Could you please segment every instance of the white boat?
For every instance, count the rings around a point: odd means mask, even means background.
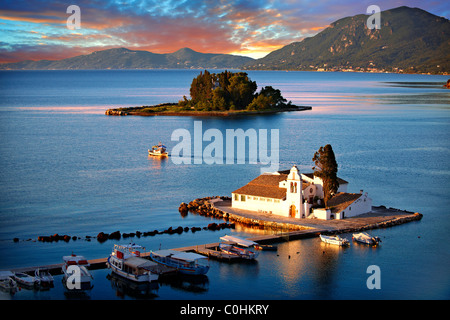
[[[349,246],[349,242],[347,239],[343,238],[342,238],[337,235],[332,236],[320,235],[321,240],[326,243],[331,244],[342,246]]]
[[[156,262],[160,264],[168,266],[177,269],[177,271],[183,274],[198,275],[203,275],[207,273],[209,269],[209,263],[207,257],[202,255],[190,252],[182,252],[174,250],[161,250],[157,251],[152,251],[150,254],[151,259]]]
[[[63,281],[62,279],[64,285],[67,289],[75,291],[82,290],[89,290],[93,288],[93,284],[92,283],[93,277],[87,269],[90,265],[86,258],[84,256],[71,254],[73,255],[67,256],[63,256],[63,262],[62,271],[64,274]]]
[[[47,268],[39,268],[35,270],[35,278],[40,286],[41,287],[45,288],[46,287],[53,287],[53,285],[54,279]]]
[[[27,288],[31,288],[37,285],[38,283],[38,281],[33,277],[25,273],[19,272],[15,272],[13,278],[14,276],[14,279],[19,285]]]
[[[4,291],[11,292],[9,293],[14,294],[17,290],[17,284],[15,280],[13,279],[14,275],[11,271],[0,271],[0,288]]]
[[[159,276],[157,269],[158,264],[152,261],[140,257],[141,253],[145,252],[145,248],[141,246],[133,244],[125,245],[121,245],[115,244],[112,252],[107,261],[108,268],[111,268],[112,272],[125,278],[137,282],[149,282],[158,280]]]
[[[168,156],[168,152],[166,152],[166,146],[162,145],[160,141],[159,144],[152,147],[152,149],[148,149],[148,154],[151,156]]]
[[[244,259],[256,259],[260,252],[255,247],[259,245],[255,242],[237,237],[226,235],[220,238],[223,242],[219,243],[219,249],[224,252],[228,254],[237,256]]]
[[[381,240],[379,237],[373,237],[367,233],[363,232],[359,233],[357,233],[353,234],[352,238],[353,240],[361,243],[370,245],[374,246],[378,245]]]

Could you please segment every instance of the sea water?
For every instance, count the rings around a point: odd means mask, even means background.
[[[295,104],[311,106],[313,110],[233,118],[193,117],[119,117],[105,116],[104,111],[109,108],[158,104],[164,102],[176,102],[189,94],[190,82],[201,70],[106,70],[102,71],[1,71],[0,77],[0,269],[60,263],[63,255],[74,253],[91,259],[107,257],[116,241],[97,242],[95,236],[100,233],[164,230],[170,227],[204,227],[215,220],[192,214],[182,217],[178,211],[180,203],[207,196],[222,195],[226,196],[260,174],[261,164],[175,164],[169,159],[148,158],[147,149],[160,141],[167,145],[169,153],[177,142],[170,139],[173,131],[181,128],[193,131],[195,121],[201,121],[203,129],[218,129],[224,134],[227,129],[279,129],[280,171],[297,164],[301,172],[311,172],[313,154],[322,146],[331,143],[339,166],[338,176],[349,182],[349,192],[367,191],[374,204],[423,213],[423,220],[389,228],[370,231],[382,239],[381,247],[371,248],[355,244],[345,249],[324,244],[317,238],[280,243],[277,252],[262,251],[255,263],[226,263],[210,260],[211,268],[206,277],[196,281],[181,280],[160,285],[145,292],[126,290],[103,269],[93,271],[95,287],[83,298],[98,299],[281,299],[450,299],[449,205],[450,151],[450,91],[441,87],[449,77],[422,75],[261,71],[248,71],[249,76],[260,86],[273,86]],[[247,237],[269,232],[237,226],[233,229],[122,239],[119,243],[132,241],[154,250],[215,242],[226,233]],[[57,275],[54,288],[48,291],[22,290],[13,295],[1,292],[1,299],[67,299]],[[381,289],[368,289],[368,266],[377,265],[381,272]],[[75,240],[46,243],[37,241],[38,236],[56,234],[79,237]]]

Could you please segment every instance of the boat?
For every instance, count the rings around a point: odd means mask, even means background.
[[[64,274],[63,280],[63,284],[68,290],[72,290],[76,291],[81,290],[89,290],[93,288],[93,284],[92,283],[93,277],[87,269],[90,265],[86,258],[83,256],[73,254],[69,256],[63,256],[63,262],[62,271]]]
[[[348,240],[344,238],[339,237],[338,235],[330,236],[322,235],[321,233],[320,237],[322,241],[326,243],[331,244],[342,246],[348,246],[350,245]]]
[[[255,249],[263,251],[277,251],[277,246],[271,245],[265,245],[257,244],[259,245],[255,245]]]
[[[370,245],[374,246],[378,245],[381,240],[379,237],[373,237],[367,233],[363,232],[359,233],[357,233],[353,234],[352,238],[353,240],[361,243]]]
[[[0,288],[4,291],[14,294],[17,290],[17,284],[15,280],[13,279],[14,275],[11,271],[0,271]]]
[[[14,272],[14,276],[13,277],[15,281],[16,281],[18,285],[26,288],[30,288],[34,287],[38,285],[38,282],[36,278],[25,273],[21,272]]]
[[[39,268],[35,270],[35,278],[41,288],[48,288],[53,287],[54,283],[53,285],[54,280],[53,276],[52,276],[47,268]]]
[[[166,152],[166,146],[162,145],[160,141],[159,144],[152,147],[152,149],[148,149],[148,154],[151,156],[159,156],[163,157],[168,156],[168,152]]]
[[[177,271],[183,274],[196,275],[203,275],[207,273],[209,269],[209,263],[207,257],[196,253],[188,252],[184,252],[168,249],[170,250],[166,250],[152,251],[150,254],[151,259],[157,263],[171,267],[177,269]]]
[[[233,236],[226,235],[220,238],[223,242],[219,243],[219,249],[224,252],[228,254],[237,256],[243,259],[256,259],[259,253],[255,247],[259,245],[257,243],[252,241]]]
[[[122,245],[115,244],[112,252],[107,261],[108,268],[111,268],[112,272],[125,278],[137,282],[149,282],[158,280],[159,276],[157,272],[157,263],[141,257],[141,253],[145,253],[145,248],[136,244]]]

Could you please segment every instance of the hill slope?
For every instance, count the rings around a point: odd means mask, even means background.
[[[188,48],[181,49],[173,53],[165,54],[158,54],[141,50],[131,50],[124,48],[115,48],[106,50],[96,51],[89,54],[55,61],[49,60],[45,60],[33,61],[29,60],[15,63],[10,63],[0,64],[0,69],[26,69],[30,70],[47,69],[141,69],[164,68],[179,68],[183,69],[190,68],[237,68],[252,61],[253,59],[246,57],[223,54],[206,54],[197,52]]]
[[[381,12],[381,29],[367,29],[366,23],[369,16],[363,14],[341,19],[333,23],[327,28],[315,36],[299,42],[295,42],[271,53],[265,57],[257,60],[244,67],[246,69],[318,70],[339,70],[348,69],[368,71],[376,69],[390,71],[402,70],[406,72],[430,72],[435,73],[450,72],[450,24],[449,20],[432,14],[418,8],[401,7]]]

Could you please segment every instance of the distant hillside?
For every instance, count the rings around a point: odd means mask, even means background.
[[[366,23],[369,16],[363,14],[344,18],[335,22],[314,37],[307,38],[300,42],[295,42],[271,53],[265,57],[254,61],[245,66],[244,69],[297,70],[321,70],[325,71],[346,70],[377,71],[422,72],[440,73],[450,71],[450,24],[449,20],[432,14],[418,8],[400,7],[381,12],[381,29],[368,30]]]
[[[188,48],[181,49],[173,53],[165,54],[158,54],[141,50],[131,50],[124,48],[116,48],[105,50],[92,52],[91,54],[78,56],[60,60],[45,60],[33,61],[29,60],[15,63],[10,63],[0,64],[0,69],[25,69],[29,70],[74,69],[142,69],[165,68],[187,69],[190,68],[238,68],[254,60],[251,58],[226,54],[218,54],[200,53]]]

